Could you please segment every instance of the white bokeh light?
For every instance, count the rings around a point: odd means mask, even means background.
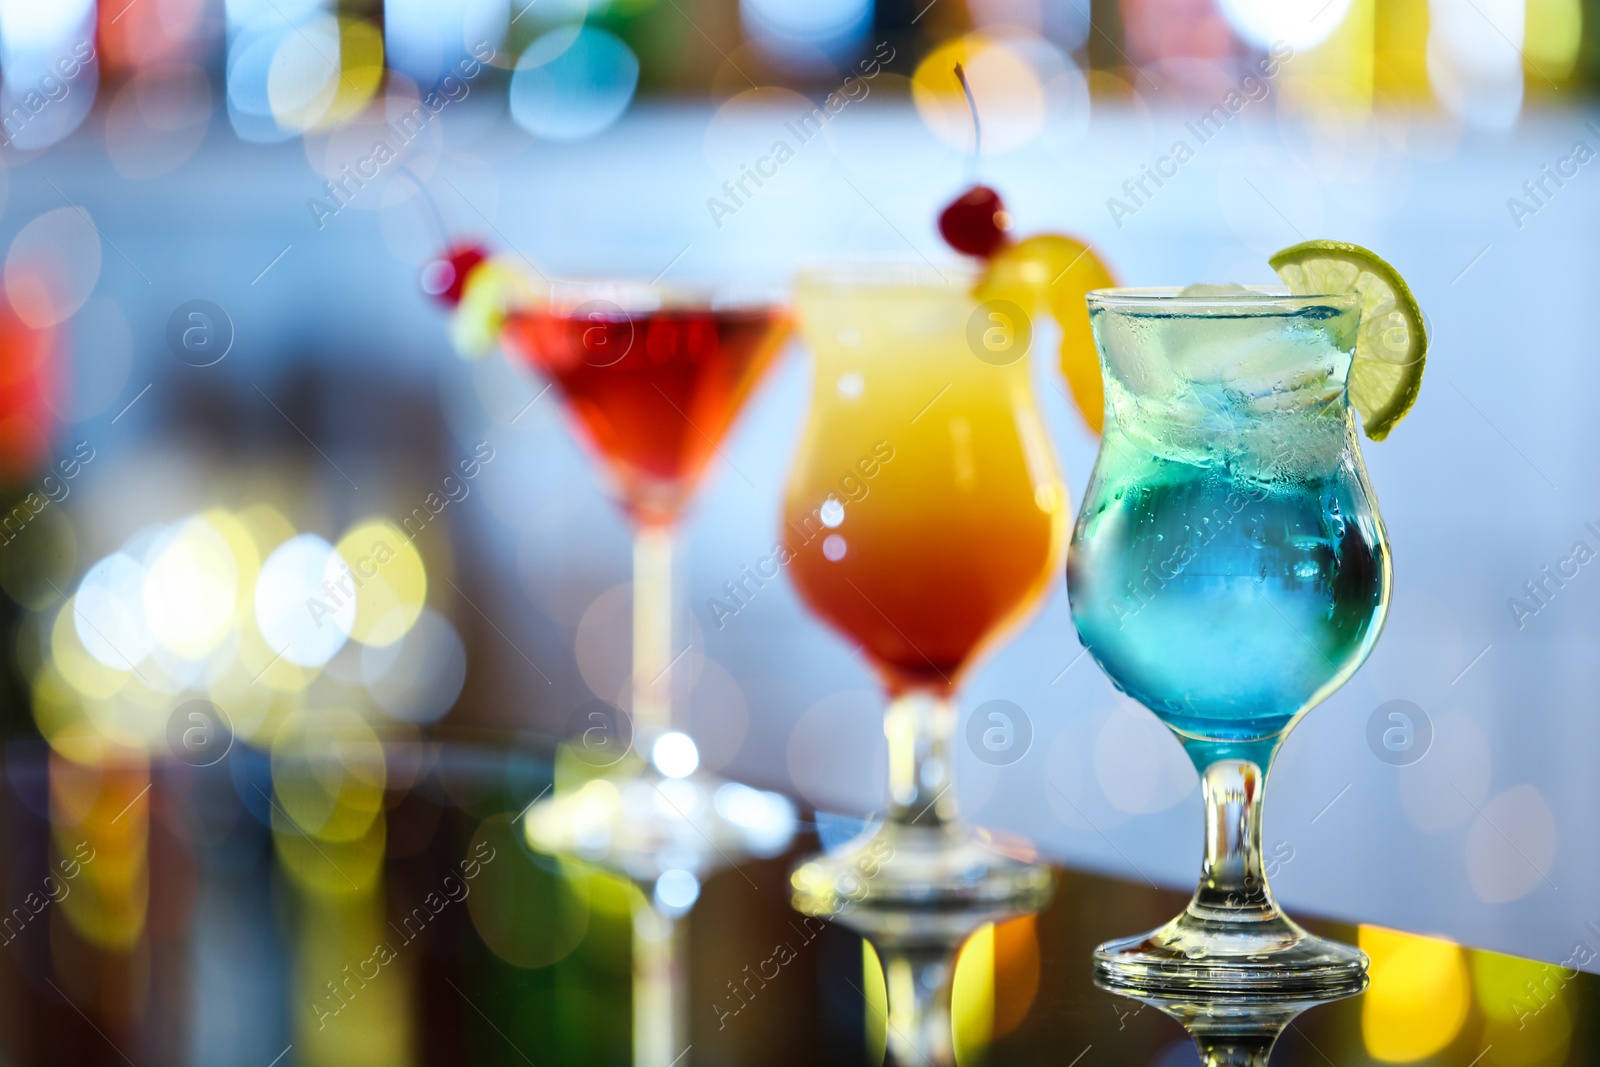
[[[225,0],[228,47],[226,70],[228,115],[235,132],[243,140],[261,144],[289,139],[310,123],[280,122],[273,108],[297,99],[301,104],[314,99],[340,75],[338,33],[329,0]],[[313,85],[309,90],[300,85],[308,78]]]
[[[341,31],[337,20],[331,14],[309,17],[292,32],[280,35],[266,69],[265,98],[271,115],[281,128],[298,131],[310,128],[325,114],[333,101],[341,78]]]
[[[1445,107],[1470,125],[1486,129],[1501,130],[1511,128],[1521,112],[1524,90],[1523,57],[1526,16],[1524,0],[1429,0],[1430,21],[1427,48],[1427,66],[1431,86]]]
[[[0,69],[5,73],[0,90],[0,115],[4,144],[25,150],[42,148],[62,140],[86,118],[94,102],[98,86],[99,63],[95,50],[95,6],[92,0],[0,0]]]
[[[346,642],[355,619],[356,599],[350,590],[347,566],[331,544],[315,534],[302,534],[283,543],[264,561],[256,587],[256,617],[259,630],[274,654],[301,667],[322,667]]]
[[[1242,38],[1264,49],[1270,48],[1276,44],[1285,44],[1297,50],[1313,47],[1325,40],[1343,22],[1351,7],[1351,0],[1220,0],[1220,9],[1227,21]]]
[[[47,51],[58,46],[91,19],[94,13],[94,0],[51,0],[47,3],[36,0],[0,0],[0,41],[7,51]]]
[[[22,149],[40,149],[63,139],[87,117],[97,94],[99,65],[95,50],[95,6],[92,0],[0,0],[0,68],[5,74],[0,90],[0,117],[3,121],[3,143]]]
[[[686,913],[697,900],[700,892],[700,884],[698,879],[691,871],[675,868],[663,872],[657,880],[654,895],[657,906],[668,915],[676,916]]]
[[[817,66],[817,60],[837,60],[858,47],[873,22],[874,0],[739,0],[740,18],[747,35],[779,65],[799,69]]]
[[[118,552],[106,557],[89,569],[79,586],[74,602],[74,624],[79,640],[86,651],[102,664],[117,670],[133,670],[150,652],[155,642],[143,610],[144,568],[129,554]]]
[[[651,750],[652,762],[661,773],[671,778],[684,778],[694,773],[699,764],[699,753],[694,741],[688,735],[678,731],[668,731],[656,740]]]
[[[761,790],[736,782],[727,782],[718,787],[713,797],[713,805],[718,814],[744,832],[746,847],[757,856],[774,855],[786,848],[797,827],[797,817],[793,804],[781,794]]]
[[[386,0],[384,7],[385,46],[391,68],[402,72],[424,87],[431,87],[453,71],[474,46],[485,44],[498,50],[503,41],[512,14],[509,0]],[[528,0],[520,0],[516,7],[524,8]]]

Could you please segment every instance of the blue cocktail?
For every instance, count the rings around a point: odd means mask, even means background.
[[[1080,638],[1116,685],[1156,713],[1179,737],[1202,776],[1207,812],[1207,848],[1200,889],[1182,916],[1148,936],[1101,946],[1096,956],[1104,978],[1192,988],[1327,988],[1360,978],[1366,961],[1357,950],[1313,938],[1277,911],[1260,863],[1261,786],[1272,755],[1295,719],[1342,685],[1367,656],[1382,626],[1390,589],[1389,550],[1357,444],[1346,388],[1361,315],[1355,298],[1238,291],[1189,297],[1170,290],[1102,290],[1088,298],[1106,386],[1106,422],[1100,454],[1077,521],[1068,563],[1069,596]]]

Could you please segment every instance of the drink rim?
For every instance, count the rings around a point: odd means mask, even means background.
[[[1312,308],[1330,308],[1341,311],[1360,309],[1360,297],[1353,293],[1298,295],[1281,286],[1253,286],[1244,292],[1210,295],[1181,296],[1182,288],[1170,287],[1120,287],[1091,290],[1086,297],[1089,308],[1150,316],[1200,313],[1220,317],[1265,317],[1297,314]]]
[[[795,271],[795,288],[862,289],[970,289],[981,277],[982,271],[976,264],[961,260],[935,262],[923,259],[893,258],[863,259],[802,263]]]
[[[721,282],[696,280],[683,282],[620,277],[552,278],[541,302],[559,314],[569,314],[578,309],[633,315],[678,311],[785,311],[791,303],[789,294],[781,285],[746,279]]]

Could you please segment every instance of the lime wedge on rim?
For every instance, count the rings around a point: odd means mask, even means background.
[[[513,256],[495,256],[474,266],[467,275],[460,300],[450,319],[450,336],[457,354],[470,362],[482,359],[495,347],[509,312],[538,301],[544,295],[540,286],[529,274],[529,265]]]
[[[1270,258],[1269,263],[1293,294],[1307,296],[1355,293],[1360,297],[1360,318],[1356,351],[1348,379],[1349,398],[1361,415],[1366,436],[1381,442],[1414,404],[1420,388],[1428,342],[1422,313],[1408,286],[1393,267],[1368,249],[1349,243],[1315,239],[1283,249]]]

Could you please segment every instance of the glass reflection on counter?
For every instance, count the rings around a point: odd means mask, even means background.
[[[1341,994],[1328,996],[1238,994],[1228,995],[1182,994],[1157,988],[1142,989],[1123,980],[1101,985],[1104,989],[1154,1007],[1183,1026],[1194,1041],[1202,1067],[1267,1067],[1278,1038],[1303,1012],[1359,993],[1367,981],[1362,977]]]
[[[527,850],[512,802],[548,771],[489,751],[391,742],[374,749],[368,736],[334,715],[311,751],[303,728],[288,723],[273,754],[242,744],[211,769],[160,763],[77,764],[45,749],[7,748],[7,786],[23,800],[7,812],[8,835],[25,847],[7,860],[10,895],[0,955],[19,1014],[3,1040],[13,1062],[44,1062],[27,1051],[41,1032],[75,1063],[122,1063],[84,1017],[136,1063],[263,1064],[292,1044],[286,1063],[391,1064],[455,1063],[626,1064],[638,1061],[636,1008],[686,1003],[689,1051],[679,1066],[721,1062],[895,1064],[1068,1062],[1088,1045],[1115,1062],[1165,1063],[1177,1028],[1138,1001],[1093,990],[1087,952],[1109,922],[1157,916],[1172,905],[1169,895],[1079,873],[1060,871],[1058,897],[1038,913],[934,931],[860,905],[837,922],[794,915],[779,891],[785,869],[805,848],[707,877],[693,912],[672,927],[681,937],[667,966],[649,948],[639,916],[654,915],[653,903],[635,883]],[[1595,978],[1565,966],[1520,960],[1371,926],[1325,930],[1358,943],[1374,962],[1365,993],[1301,1015],[1279,1040],[1281,1062],[1399,1063],[1489,1067],[1549,1067],[1591,1059],[1594,1037],[1579,1025],[1600,999]],[[1255,1055],[1231,1021],[1234,1055]],[[864,938],[849,927],[856,914],[867,918]]]

